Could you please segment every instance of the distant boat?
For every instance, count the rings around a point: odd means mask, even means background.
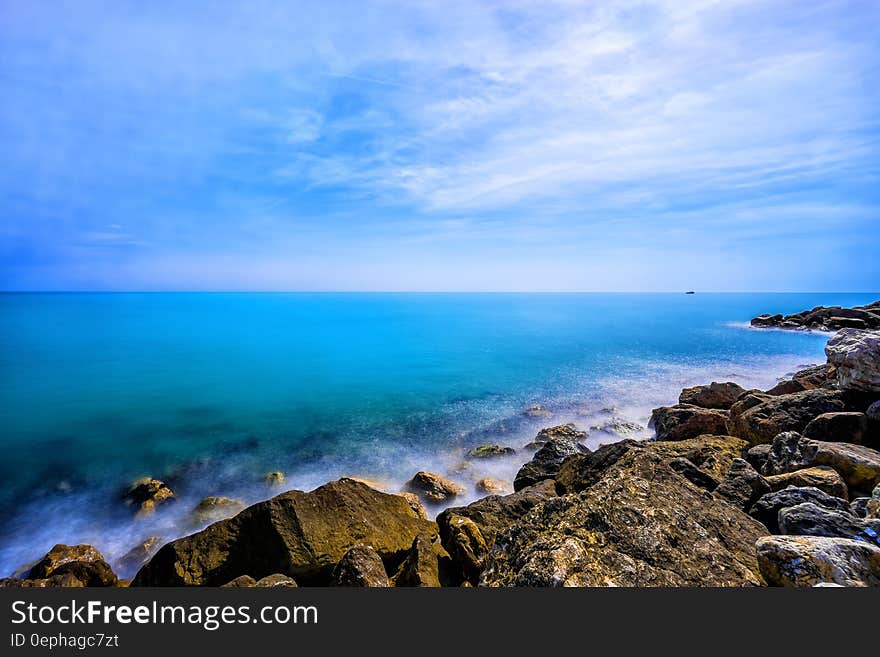
[[[686,294],[691,295],[696,293],[693,291],[687,291]]]

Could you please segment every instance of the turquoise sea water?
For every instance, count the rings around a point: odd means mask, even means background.
[[[826,334],[749,330],[747,320],[762,312],[792,312],[822,304],[854,305],[876,300],[878,295],[852,294],[69,294],[0,294],[0,494],[0,576],[39,556],[56,542],[90,542],[114,559],[146,535],[173,537],[193,530],[187,513],[204,495],[230,495],[251,502],[272,495],[261,479],[267,471],[283,470],[289,487],[309,489],[340,475],[368,476],[395,490],[419,468],[452,474],[469,488],[482,475],[509,479],[529,454],[460,471],[463,450],[486,441],[521,447],[542,426],[572,421],[588,429],[616,416],[645,425],[652,407],[674,402],[682,385],[733,379],[745,386],[768,386],[796,367],[822,361]],[[147,520],[134,521],[118,500],[126,483],[145,474],[169,481],[180,501]],[[539,403],[554,414],[551,418],[527,418],[522,409]],[[590,443],[608,442],[616,436],[594,429]]]

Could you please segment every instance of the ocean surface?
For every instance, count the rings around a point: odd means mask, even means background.
[[[149,535],[173,538],[198,529],[189,518],[193,506],[206,495],[225,495],[252,502],[277,494],[263,480],[267,471],[284,471],[287,487],[308,490],[340,476],[363,476],[393,492],[421,468],[454,476],[474,496],[474,481],[486,475],[510,481],[530,453],[520,449],[541,427],[572,421],[587,430],[617,418],[646,426],[652,407],[674,403],[682,386],[724,379],[763,388],[802,366],[824,361],[825,334],[749,329],[748,319],[763,312],[795,312],[818,305],[854,305],[876,300],[877,294],[370,294],[11,293],[0,298],[0,577],[39,557],[55,543],[92,543],[112,561]],[[134,520],[119,498],[129,482],[143,475],[159,476],[173,487],[179,500],[145,520]],[[513,458],[462,465],[467,448],[490,442],[519,448]],[[588,446],[621,438],[612,431],[593,428]],[[529,417],[523,410],[541,404],[553,417]]]

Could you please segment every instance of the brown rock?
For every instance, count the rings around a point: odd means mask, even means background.
[[[365,545],[357,545],[348,550],[334,569],[331,578],[331,585],[336,586],[361,587],[389,587],[390,583],[382,560],[376,551],[372,547]]]
[[[726,411],[702,408],[697,406],[681,404],[675,406],[658,408],[653,410],[649,426],[655,427],[657,440],[672,441],[694,438],[703,434],[726,435],[728,415]]]
[[[419,471],[407,484],[407,490],[420,496],[421,499],[427,503],[440,504],[466,492],[463,487],[448,479],[436,474],[424,471]]]
[[[475,487],[479,491],[491,495],[499,495],[511,493],[513,488],[508,483],[489,477],[478,480]]]
[[[174,501],[174,493],[165,483],[157,479],[146,477],[134,482],[123,496],[125,503],[135,511],[136,517],[142,518],[153,514],[158,506]]]
[[[746,390],[734,382],[727,382],[723,383],[713,382],[708,385],[698,386],[683,389],[679,398],[679,405],[690,405],[713,409],[729,409]]]
[[[836,390],[823,388],[772,397],[743,411],[739,405],[747,401],[746,397],[731,408],[730,431],[733,435],[747,440],[753,445],[772,442],[775,436],[781,433],[791,431],[801,432],[812,419],[823,413],[843,411],[845,407],[842,393]]]
[[[103,587],[116,586],[118,579],[100,552],[91,545],[80,545],[72,546],[57,544],[27,572],[26,579],[35,580],[52,580],[44,586],[72,586]],[[78,580],[79,584],[69,581],[72,579]]]
[[[779,491],[790,486],[799,487],[814,487],[833,496],[848,500],[848,489],[843,479],[834,469],[824,466],[818,466],[797,470],[792,472],[766,477],[766,481],[769,485],[772,491]]]

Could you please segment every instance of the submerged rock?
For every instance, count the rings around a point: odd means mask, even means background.
[[[650,449],[631,449],[610,466],[601,478],[579,494],[552,498],[538,505],[510,528],[496,537],[479,582],[488,586],[737,586],[762,584],[754,551],[755,540],[768,532],[765,527],[742,512],[687,481],[668,466],[665,459]]]
[[[512,492],[512,487],[508,483],[489,477],[485,477],[476,482],[475,488],[480,492],[490,495],[500,495]]]
[[[549,410],[540,405],[533,405],[523,411],[523,414],[528,417],[543,418],[548,418],[554,414]]]
[[[263,478],[264,482],[271,488],[277,488],[282,486],[285,482],[285,476],[283,472],[279,471],[271,471],[273,472],[266,473]]]
[[[382,560],[376,551],[372,547],[365,545],[357,545],[347,551],[333,570],[331,577],[331,585],[336,586],[361,587],[390,587],[390,582]]]
[[[810,587],[820,584],[832,583],[847,586],[880,586],[880,548],[864,542],[851,539],[807,536],[771,536],[758,539],[756,547],[761,573],[769,584],[777,586],[798,587]]]
[[[492,444],[486,444],[474,448],[468,451],[466,456],[470,459],[481,459],[494,458],[514,455],[517,451],[511,447]]]
[[[778,395],[789,394],[822,387],[827,387],[836,383],[836,368],[829,364],[823,364],[801,370],[792,375],[791,379],[782,381],[766,392],[770,395]]]
[[[245,505],[241,501],[221,496],[211,496],[205,498],[193,509],[192,516],[193,524],[205,524],[219,521],[233,516],[245,508]]]
[[[396,568],[411,546],[413,538],[421,531],[435,531],[435,525],[418,517],[406,500],[397,495],[385,494],[348,478],[323,485],[309,493],[293,490],[247,508],[232,518],[218,522],[197,533],[166,544],[138,573],[133,582],[134,586],[152,586],[219,585],[245,574],[257,578],[276,573],[287,575],[302,583],[328,583],[330,572],[348,550],[358,544],[369,544],[390,567]]]
[[[778,515],[781,510],[805,503],[811,503],[823,508],[840,513],[851,513],[850,505],[842,498],[829,494],[822,490],[815,487],[789,487],[763,495],[749,510],[749,515],[765,525],[774,534],[785,533],[780,531]]]
[[[466,492],[463,487],[452,481],[437,474],[424,471],[419,471],[406,485],[407,490],[416,494],[423,500],[429,503],[437,504],[445,502]]]
[[[542,444],[555,440],[562,439],[578,442],[585,440],[588,436],[588,432],[580,430],[572,423],[567,424],[544,428],[538,432],[533,443]]]
[[[162,481],[148,476],[134,482],[123,496],[123,501],[135,511],[136,517],[142,518],[153,514],[158,506],[175,500],[174,492]]]
[[[162,538],[159,536],[151,536],[132,548],[116,562],[119,569],[123,571],[133,572],[145,563],[155,552],[160,546]]]
[[[553,479],[561,466],[564,460],[570,456],[590,452],[587,448],[574,440],[563,438],[558,438],[545,443],[536,453],[532,459],[520,468],[514,480],[514,490],[518,491],[535,484],[546,479]]]
[[[673,441],[694,438],[702,434],[719,435],[727,434],[727,423],[728,415],[726,411],[705,408],[684,404],[679,404],[671,407],[661,407],[653,410],[649,427],[655,428],[657,440]]]
[[[727,382],[721,383],[713,382],[708,385],[702,385],[683,389],[679,397],[679,405],[691,405],[711,409],[729,409],[746,390],[734,382]]]
[[[880,392],[880,331],[865,331],[853,329],[843,329],[830,339],[825,348],[829,363],[837,367],[838,384],[843,389],[848,389],[872,392]]]

